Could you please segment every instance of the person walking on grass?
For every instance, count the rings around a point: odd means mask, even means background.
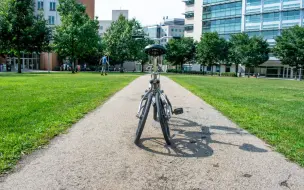
[[[102,57],[100,61],[101,67],[101,75],[107,75],[106,71],[106,67],[108,63],[107,56],[106,55]]]

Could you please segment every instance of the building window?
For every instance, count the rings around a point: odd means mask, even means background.
[[[268,31],[262,31],[262,35],[264,38],[265,39],[273,39],[277,36],[279,35],[279,31],[277,30],[272,30]]]
[[[255,31],[251,32],[245,32],[247,33],[249,37],[258,36],[260,36],[260,32],[258,31]]]
[[[210,4],[223,2],[228,0],[203,0],[203,5]]]
[[[242,6],[241,2],[234,2],[236,3],[231,3],[219,5],[210,6],[206,7],[203,8],[203,20],[206,20],[214,18],[219,18],[237,16],[241,16],[241,12]]]
[[[226,66],[225,71],[226,72],[231,72],[230,66]]]
[[[259,15],[252,15],[250,16],[246,16],[246,23],[260,23],[261,21],[261,16]]]
[[[217,32],[220,34],[226,34],[237,33],[241,32],[241,18],[234,18],[230,19],[226,19],[210,21],[204,21],[203,24],[203,32]]]
[[[266,13],[268,14],[263,14],[263,22],[264,22],[279,21],[280,13]]]
[[[298,0],[283,0],[283,2],[289,2],[296,1]]]
[[[55,17],[53,16],[49,16],[48,23],[50,25],[54,25],[55,23]]]
[[[282,12],[282,20],[293,20],[300,19],[300,12],[299,10],[297,11],[292,11]]]
[[[100,26],[100,30],[103,30],[103,26]]]
[[[261,0],[247,0],[246,5],[247,6],[257,6],[261,5]]]
[[[44,5],[44,2],[40,0],[39,2],[38,0],[38,10],[43,10],[44,8],[43,9]]]
[[[185,1],[185,4],[188,5],[193,5],[195,0],[188,0],[190,1]]]
[[[280,0],[264,0],[264,5],[269,4],[281,3],[280,2]]]
[[[50,2],[50,11],[55,11],[56,9],[56,2]]]
[[[194,28],[193,24],[188,24],[190,25],[185,25],[185,31],[192,31]]]

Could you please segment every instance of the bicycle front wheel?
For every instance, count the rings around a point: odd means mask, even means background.
[[[135,144],[138,144],[139,141],[141,136],[147,119],[151,104],[152,98],[152,93],[149,94],[142,111],[139,118],[138,128],[137,129],[135,139]]]
[[[171,144],[170,139],[170,130],[168,124],[168,120],[166,116],[165,109],[162,101],[160,97],[160,93],[156,93],[156,98],[157,111],[159,118],[159,120],[163,134],[165,140],[168,146],[169,145]]]

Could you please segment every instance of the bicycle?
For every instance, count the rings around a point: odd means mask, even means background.
[[[139,119],[138,127],[137,129],[134,144],[138,144],[144,128],[151,106],[153,106],[153,120],[160,122],[161,127],[163,135],[167,145],[171,145],[170,138],[170,131],[169,127],[168,122],[172,115],[173,114],[177,115],[183,113],[183,108],[178,108],[173,111],[171,103],[168,98],[164,93],[164,92],[160,87],[160,73],[158,72],[159,66],[157,59],[162,59],[161,56],[165,54],[167,50],[163,46],[155,44],[156,45],[150,45],[144,48],[145,53],[152,57],[153,63],[153,73],[151,74],[151,78],[149,86],[149,89],[145,91],[145,93],[142,97],[136,117],[137,116]]]

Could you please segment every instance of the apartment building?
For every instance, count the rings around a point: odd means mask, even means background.
[[[204,34],[205,32],[216,31],[224,38],[229,39],[230,35],[236,33],[245,32],[250,36],[258,35],[264,37],[272,48],[275,44],[275,37],[281,34],[281,31],[286,28],[296,25],[303,25],[303,0],[184,0],[186,9],[185,14],[186,23],[185,26],[185,36],[193,37],[197,40],[196,32],[201,29],[200,34]],[[272,55],[270,55],[270,59],[252,72],[258,72],[262,75],[276,77],[293,77],[294,69],[281,64],[279,60]],[[202,18],[200,22],[195,20],[196,16],[202,14]],[[196,9],[196,7],[202,6],[202,10]],[[230,70],[232,73],[235,68]],[[230,69],[222,69],[226,71]],[[198,27],[197,31],[194,30]]]
[[[59,65],[58,61],[57,54],[53,53],[47,54],[49,53],[40,53],[42,54],[32,53],[28,54],[26,53],[22,53],[21,61],[22,63],[21,65],[22,69],[37,70],[53,70]],[[35,0],[35,10],[34,10],[36,15],[41,12],[43,13],[44,17],[48,22],[48,27],[53,27],[61,24],[60,17],[59,12],[58,14],[57,8],[59,4],[59,0]],[[90,18],[94,20],[95,10],[95,0],[78,0],[86,6],[86,11]],[[5,61],[7,64],[11,65],[11,68],[14,72],[18,67],[17,62],[17,58],[8,56]]]
[[[199,41],[201,37],[202,31],[202,13],[203,6],[202,8],[203,2],[203,0],[183,0],[184,3],[185,1],[185,13],[184,11],[185,19],[185,31],[184,36],[187,37],[192,37],[194,40]]]

